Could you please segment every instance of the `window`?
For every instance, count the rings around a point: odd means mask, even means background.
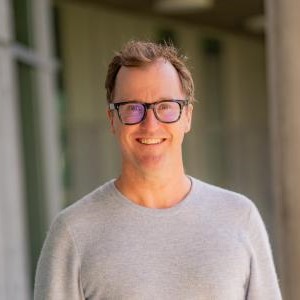
[[[31,287],[33,287],[36,265],[48,226],[59,209],[62,199],[60,191],[60,170],[58,153],[59,143],[56,134],[56,120],[55,116],[59,112],[55,82],[55,72],[57,64],[47,47],[52,44],[47,16],[52,13],[47,0],[12,0],[12,7],[15,39],[12,45],[12,51],[14,56],[16,75],[21,137],[22,141],[24,190],[25,211],[27,223],[29,257],[31,276]]]

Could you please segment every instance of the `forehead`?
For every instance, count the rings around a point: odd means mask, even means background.
[[[114,98],[133,98],[137,99],[140,98],[144,99],[148,97],[163,98],[181,98],[183,94],[181,82],[177,71],[171,63],[163,59],[157,59],[156,61],[135,67],[128,67],[122,66],[119,71],[116,80],[114,95]]]

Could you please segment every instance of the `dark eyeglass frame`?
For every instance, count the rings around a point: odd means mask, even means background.
[[[127,101],[123,102],[109,103],[109,109],[110,111],[117,110],[118,116],[121,123],[125,125],[135,125],[140,123],[144,121],[147,115],[147,110],[152,109],[157,120],[163,123],[170,124],[170,123],[174,123],[180,120],[182,112],[184,106],[188,106],[190,104],[189,100],[185,100],[173,99],[171,100],[162,100],[155,102],[151,103],[147,103],[139,101]],[[144,112],[143,116],[140,121],[132,123],[123,122],[123,121],[119,112],[119,107],[126,104],[135,104],[133,103],[142,104],[144,108]],[[180,108],[180,112],[178,117],[176,120],[167,122],[166,121],[162,121],[158,116],[156,110],[156,105],[163,103],[171,103],[176,103],[178,104]]]

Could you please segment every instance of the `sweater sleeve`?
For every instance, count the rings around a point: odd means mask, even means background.
[[[60,215],[54,222],[51,227],[44,244],[41,253],[38,263],[35,280],[34,295],[34,300],[61,300],[70,299],[75,300],[84,299],[81,286],[80,273],[80,259],[72,236],[65,223],[62,221]]]
[[[251,204],[251,208],[249,213],[248,228],[251,255],[250,274],[246,300],[257,300],[261,299],[268,300],[278,300],[282,299],[275,268],[272,255],[271,247],[266,229],[262,219],[255,205]]]

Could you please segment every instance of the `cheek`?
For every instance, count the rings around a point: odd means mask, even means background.
[[[115,135],[121,147],[124,148],[129,147],[129,146],[131,142],[130,135],[131,137],[131,132],[130,128],[124,127],[124,125],[120,125],[122,126],[116,126],[115,129]]]
[[[181,126],[176,127],[176,129],[174,128],[175,131],[174,132],[173,136],[176,140],[176,144],[177,142],[178,146],[181,146],[182,143],[186,132],[186,124],[187,123],[183,122],[179,125]]]

